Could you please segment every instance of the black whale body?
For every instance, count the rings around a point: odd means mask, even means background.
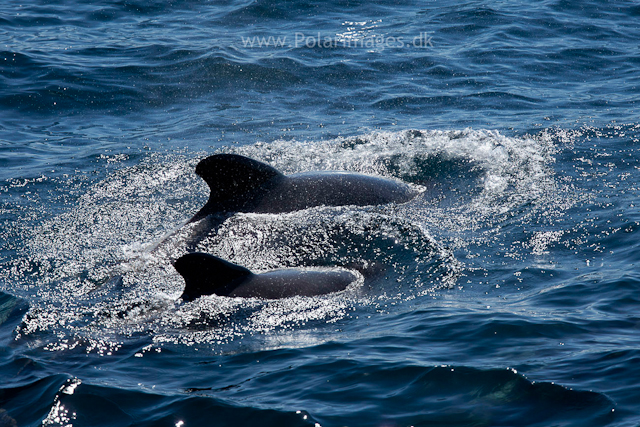
[[[186,301],[190,301],[204,295],[215,295],[235,297],[278,299],[296,296],[309,296],[322,295],[341,291],[358,279],[357,275],[351,271],[342,269],[320,270],[310,270],[289,268],[269,271],[264,273],[255,274],[245,268],[209,254],[196,252],[187,254],[176,260],[174,267],[183,277],[186,285],[181,298]]]
[[[210,196],[208,202],[189,222],[195,222],[210,215],[240,212],[271,213],[286,213],[317,206],[340,206],[353,205],[362,206],[392,203],[404,203],[416,197],[420,192],[409,185],[398,180],[356,173],[331,171],[325,172],[313,172],[285,175],[269,165],[240,155],[232,154],[215,154],[200,161],[196,168],[196,172],[210,187]]]

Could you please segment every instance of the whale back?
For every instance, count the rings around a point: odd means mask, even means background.
[[[239,283],[253,275],[250,270],[212,255],[204,253],[195,252],[184,255],[175,261],[174,266],[177,271],[185,279],[185,288],[181,297],[188,302],[204,295],[218,294],[219,295],[226,295]]]
[[[285,176],[270,165],[240,155],[230,154],[215,154],[200,161],[196,168],[196,173],[206,182],[210,189],[210,195],[207,204],[192,218],[191,222],[195,221],[215,212],[222,212],[241,211],[249,205],[252,199],[263,186],[274,179]]]

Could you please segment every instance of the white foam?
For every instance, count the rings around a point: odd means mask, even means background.
[[[319,141],[278,141],[224,149],[265,161],[286,173],[320,170],[342,170],[396,177],[419,183],[431,179],[444,189],[437,201],[426,198],[400,206],[319,208],[283,215],[234,215],[217,232],[200,241],[200,248],[256,270],[302,265],[387,266],[382,279],[374,279],[373,296],[382,295],[382,301],[365,292],[267,302],[216,297],[204,298],[189,304],[178,304],[171,300],[181,294],[182,282],[167,259],[184,251],[184,236],[179,233],[153,253],[147,250],[196,212],[207,199],[207,188],[193,172],[198,157],[151,155],[136,166],[120,169],[101,182],[85,188],[77,204],[61,215],[50,217],[34,228],[19,259],[15,264],[15,279],[37,263],[39,270],[25,286],[25,296],[31,296],[32,309],[22,326],[21,335],[47,329],[58,344],[83,339],[91,348],[116,348],[122,337],[138,333],[153,335],[155,343],[223,343],[251,333],[334,323],[349,316],[354,308],[382,304],[387,300],[413,300],[454,283],[461,266],[442,242],[454,248],[469,244],[469,233],[481,227],[499,229],[499,218],[526,204],[537,206],[526,211],[529,216],[536,209],[553,209],[563,196],[551,168],[555,148],[547,138],[511,138],[494,131],[465,129],[461,131],[425,131],[379,132],[356,137]],[[116,274],[123,274],[122,283],[99,294],[94,288]],[[424,170],[424,163],[444,165],[445,171]],[[387,283],[393,283],[393,290],[385,298]],[[544,250],[545,238],[533,250]],[[202,324],[205,330],[193,330],[193,324]],[[460,169],[446,170],[449,164]]]

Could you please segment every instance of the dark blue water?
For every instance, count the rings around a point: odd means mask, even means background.
[[[351,426],[636,426],[640,424],[640,276],[639,271],[640,101],[640,6],[635,2],[453,2],[155,1],[44,2],[8,0],[0,10],[0,426],[196,425]],[[199,159],[216,151],[241,153],[269,163],[287,173],[315,170],[348,170],[398,178],[426,189],[422,196],[408,204],[370,207],[322,207],[284,215],[234,215],[197,247],[257,271],[290,266],[368,266],[376,273],[343,294],[269,301],[208,296],[187,304],[177,300],[184,284],[167,260],[185,250],[180,232],[152,249],[206,203],[208,188],[193,172]]]

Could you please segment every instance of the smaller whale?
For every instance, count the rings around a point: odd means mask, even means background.
[[[286,213],[318,206],[344,206],[349,205],[364,206],[408,202],[419,194],[420,190],[399,180],[363,174],[337,171],[311,172],[286,175],[269,165],[244,156],[233,154],[215,154],[200,161],[196,168],[196,172],[210,187],[210,198],[201,210],[197,212],[189,222],[195,222],[210,215],[231,214],[237,212],[276,213]]]
[[[296,296],[309,296],[322,295],[342,291],[350,284],[358,280],[359,276],[349,270],[341,269],[314,270],[308,269],[286,268],[256,274],[243,267],[206,253],[195,252],[184,255],[175,261],[174,267],[184,279],[186,285],[181,298],[186,301],[191,301],[201,296],[214,294],[221,296],[253,298],[278,299]]]

